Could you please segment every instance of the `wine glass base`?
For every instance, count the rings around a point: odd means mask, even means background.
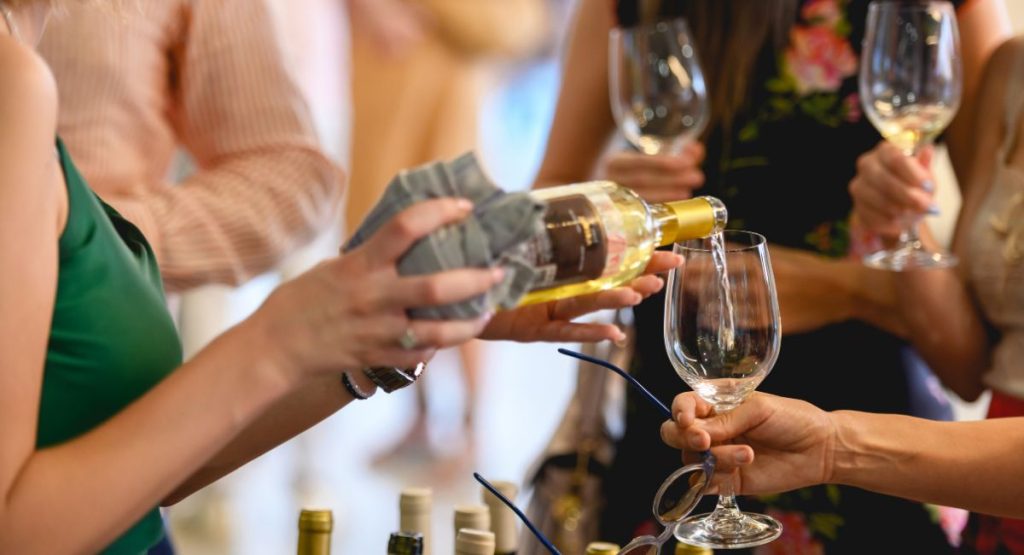
[[[933,269],[954,267],[958,262],[957,256],[946,253],[930,252],[916,247],[896,250],[883,250],[868,255],[863,258],[864,264],[873,268],[892,271],[906,271],[916,269]]]
[[[778,521],[767,515],[752,513],[738,512],[723,519],[712,518],[713,514],[706,514],[691,516],[679,523],[674,532],[676,539],[685,544],[714,549],[739,549],[763,545],[775,540],[781,535],[783,527]]]

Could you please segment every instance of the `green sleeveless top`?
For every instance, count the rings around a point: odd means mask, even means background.
[[[42,448],[78,437],[112,417],[155,385],[182,363],[182,352],[175,326],[166,308],[161,279],[154,254],[140,231],[94,194],[77,171],[60,140],[58,150],[68,192],[68,220],[59,242],[58,283],[45,364],[38,423],[37,448]],[[102,553],[122,555],[144,553],[163,536],[163,526],[156,506]]]

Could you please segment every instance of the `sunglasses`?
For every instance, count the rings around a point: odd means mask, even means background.
[[[701,462],[685,466],[672,473],[659,487],[653,501],[653,512],[655,519],[665,528],[659,536],[646,535],[635,538],[619,551],[618,555],[659,555],[662,545],[672,538],[675,526],[689,515],[705,493],[714,471],[715,458],[708,450],[701,454]],[[604,360],[566,349],[560,348],[558,352],[608,369],[623,377],[633,386],[668,419],[673,419],[670,409],[634,378],[622,369]],[[507,498],[478,473],[474,473],[474,478],[503,503],[510,508],[538,540],[554,555],[561,555],[558,549],[553,545],[512,501]]]

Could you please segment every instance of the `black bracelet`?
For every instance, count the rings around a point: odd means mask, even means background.
[[[343,386],[352,397],[357,400],[365,400],[372,396],[372,393],[368,394],[361,390],[351,379],[347,371],[342,374],[341,381]]]

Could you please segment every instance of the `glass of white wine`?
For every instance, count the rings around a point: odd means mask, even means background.
[[[646,154],[677,154],[687,142],[699,136],[707,124],[709,110],[707,93],[695,46],[685,20],[678,18],[611,30],[609,41],[609,89],[613,114],[622,134],[635,148]]]
[[[859,78],[860,97],[867,117],[885,138],[909,156],[914,156],[923,147],[930,144],[947,127],[959,108],[962,92],[962,73],[959,36],[955,11],[948,1],[896,2],[875,0],[869,7]],[[918,216],[908,218],[896,248],[871,253],[863,260],[868,266],[896,271],[918,268],[937,268],[954,266],[957,261],[953,255],[943,252],[930,252],[924,248],[917,234]]]
[[[769,373],[777,360],[781,343],[781,325],[775,285],[766,240],[759,234],[742,231],[726,231],[708,238],[675,243],[674,252],[686,259],[682,266],[671,272],[666,290],[664,341],[669,358],[679,377],[720,414],[733,410],[749,396]],[[715,549],[734,549],[757,546],[773,541],[781,534],[782,525],[770,516],[739,511],[733,492],[733,485],[730,479],[721,485],[718,503],[713,513],[688,517],[677,525],[675,535],[682,543]]]

